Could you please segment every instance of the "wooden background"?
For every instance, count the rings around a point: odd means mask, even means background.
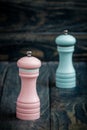
[[[0,0],[0,130],[28,130],[26,129],[33,130],[87,130],[87,71],[87,0]],[[19,58],[25,55],[27,50],[33,50],[33,55],[44,61],[40,69],[40,74],[37,83],[37,89],[39,96],[41,100],[41,118],[38,120],[33,122],[31,121],[23,121],[16,119],[16,105],[15,103],[21,86],[20,81],[18,74],[18,70],[16,62]],[[77,85],[75,90],[59,90],[55,85],[55,74],[58,64],[58,53],[56,47],[55,40],[56,36],[62,34],[64,29],[68,29],[70,34],[76,37],[77,41],[73,58],[75,62],[74,63],[76,74]]]
[[[74,60],[77,61],[87,61],[87,0],[36,0],[0,0],[0,61],[4,61],[8,60],[9,61],[16,61],[19,57],[24,56],[27,50],[31,50],[33,51],[33,55],[39,58],[44,61],[57,61],[58,59],[58,54],[56,50],[55,38],[60,34],[62,34],[64,29],[68,29],[70,33],[71,34],[75,36],[77,40],[76,47],[74,54]]]

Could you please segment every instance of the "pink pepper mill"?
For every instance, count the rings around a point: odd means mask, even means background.
[[[39,118],[40,118],[40,100],[37,94],[36,87],[36,81],[39,74],[39,68],[41,65],[41,61],[38,59],[32,56],[31,55],[32,52],[31,51],[27,51],[27,56],[24,57],[18,60],[17,65],[19,68],[19,75],[21,78],[21,90],[17,100],[16,113],[16,117],[23,120],[35,120]]]

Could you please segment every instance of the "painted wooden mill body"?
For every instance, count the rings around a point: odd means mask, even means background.
[[[27,54],[28,55],[18,60],[17,64],[19,68],[19,75],[21,78],[21,90],[17,100],[16,114],[17,118],[24,120],[34,120],[39,118],[40,116],[40,100],[37,93],[36,88],[36,84],[37,78],[39,74],[39,68],[41,65],[41,64],[40,60],[32,56],[31,55],[31,51],[28,51]]]
[[[76,86],[76,74],[72,61],[72,56],[74,49],[74,44],[76,43],[76,39],[71,35],[69,35],[67,29],[66,31],[65,29],[64,34],[61,35],[56,38],[57,50],[59,53],[59,63],[56,73],[56,86],[60,88],[72,88]]]

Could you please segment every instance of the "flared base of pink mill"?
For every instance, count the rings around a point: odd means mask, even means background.
[[[40,118],[40,102],[32,103],[31,103],[27,104],[29,103],[17,102],[16,112],[16,116],[18,119],[25,120],[35,120]]]

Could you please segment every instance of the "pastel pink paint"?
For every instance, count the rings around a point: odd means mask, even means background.
[[[16,117],[23,120],[35,120],[39,118],[40,118],[40,100],[37,93],[36,88],[36,84],[37,78],[39,74],[39,68],[41,65],[41,64],[40,60],[32,56],[26,56],[18,60],[17,65],[19,68],[19,75],[21,78],[21,88],[20,93],[17,99],[16,112]]]

